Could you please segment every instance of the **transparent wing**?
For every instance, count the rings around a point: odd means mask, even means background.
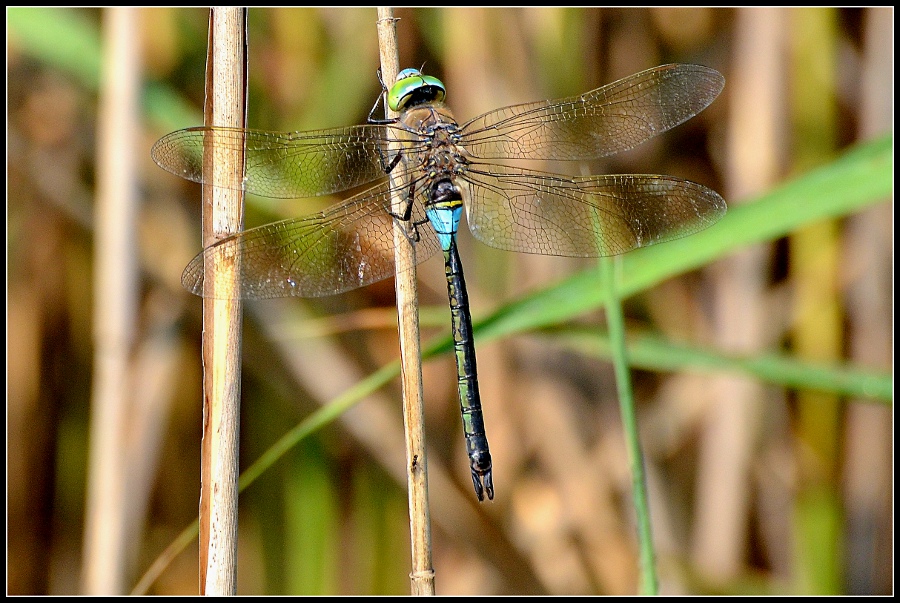
[[[468,195],[466,207],[469,227],[475,237],[487,245],[500,249],[537,254],[585,257],[616,255],[633,249],[683,237],[711,226],[725,214],[727,204],[716,192],[696,183],[668,176],[646,175],[614,175],[571,178],[507,166],[475,164],[468,169],[465,176]]]
[[[203,183],[203,168],[204,146],[233,150],[246,148],[246,167],[245,190],[262,196],[274,198],[300,198],[332,193],[371,182],[383,176],[392,154],[387,151],[387,144],[393,140],[410,148],[409,133],[397,138],[395,126],[370,124],[333,129],[303,132],[275,132],[213,127],[197,127],[180,130],[164,136],[152,147],[151,156],[158,165],[173,174],[198,183]]]
[[[282,221],[247,230],[217,242],[205,249],[188,264],[182,276],[182,285],[192,293],[205,297],[218,297],[223,288],[206,278],[205,265],[234,265],[240,276],[240,297],[244,299],[258,299],[289,296],[314,297],[337,294],[373,283],[393,275],[395,270],[390,186],[385,182],[317,214],[302,218]],[[417,225],[416,262],[423,262],[439,248],[437,238],[427,222],[420,197],[413,205],[411,219]]]
[[[649,69],[581,95],[562,99],[509,106],[485,113],[462,125],[460,144],[475,157],[487,159],[508,158],[574,160],[602,157],[632,148],[652,137],[683,123],[704,109],[718,96],[724,85],[724,77],[715,70],[702,66],[674,64]]]

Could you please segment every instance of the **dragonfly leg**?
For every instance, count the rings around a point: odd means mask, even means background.
[[[385,157],[381,154],[381,150],[379,148],[379,154],[382,166],[382,168],[385,172],[385,174],[390,174],[400,161],[402,156],[402,152],[398,152],[389,163],[385,161]]]
[[[386,175],[391,173],[398,164],[403,156],[402,151],[398,151],[396,155],[388,162],[384,152],[384,151],[379,144],[377,151],[378,150],[379,159],[382,169]],[[374,121],[373,123],[378,123],[380,122]]]
[[[415,244],[421,240],[418,227],[430,221],[427,217],[417,221],[410,222],[415,191],[415,182],[411,182],[408,191],[402,215],[393,213],[392,211],[388,211],[389,215],[396,220],[408,223],[410,228],[403,230],[409,241]]]
[[[376,70],[377,78],[382,88],[382,92],[385,93],[389,91],[388,87],[386,85],[383,80],[383,76],[382,71],[380,65]]]
[[[427,218],[423,218],[422,220],[416,221],[410,223],[411,228],[411,232],[407,234],[407,238],[413,243],[418,243],[421,239],[419,228],[422,224],[430,223]],[[402,219],[395,216],[391,215],[396,219]]]
[[[377,76],[382,88],[382,93],[378,95],[374,105],[369,113],[367,120],[367,123],[376,124],[391,124],[398,123],[398,118],[387,118],[387,112],[385,108],[385,119],[379,119],[373,118],[379,104],[384,102],[384,95],[388,92],[388,88],[383,81],[381,69],[380,66],[377,70]]]
[[[399,215],[389,211],[389,215],[398,220],[405,222],[409,222],[411,218],[412,207],[414,199],[415,189],[415,182],[411,182],[409,188],[405,203],[405,206],[402,215]],[[414,223],[413,226],[417,226],[428,221],[427,217],[421,221]]]

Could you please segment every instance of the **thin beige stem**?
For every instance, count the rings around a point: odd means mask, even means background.
[[[395,283],[399,325],[402,391],[407,454],[408,491],[412,553],[411,592],[415,595],[431,595],[435,593],[431,549],[430,515],[428,500],[427,463],[424,428],[424,416],[417,290],[415,270],[415,248],[410,224],[394,219],[394,232],[396,275]],[[378,29],[383,81],[389,86],[394,81],[399,70],[395,24],[391,8],[378,7]],[[404,205],[409,201],[399,192],[392,201],[395,215],[402,215]],[[401,182],[394,190],[407,190]],[[394,154],[401,149],[390,149],[389,153]]]
[[[140,70],[137,14],[132,8],[112,8],[104,12],[104,74],[100,100],[98,135],[98,183],[96,221],[94,320],[95,360],[91,415],[89,480],[84,541],[83,594],[117,595],[123,592],[129,549],[130,492],[126,486],[129,471],[124,444],[131,425],[129,409],[134,402],[128,381],[135,336],[137,304],[136,216],[137,212],[135,147],[140,129],[139,108]]]
[[[207,282],[212,283],[212,289],[204,299],[203,334],[204,381],[204,418],[201,469],[200,540],[200,586],[202,594],[213,595],[235,594],[237,570],[237,496],[241,347],[241,310],[239,283],[240,265],[235,261],[205,266]],[[246,127],[246,9],[211,9],[210,16],[206,87],[205,126]],[[214,183],[203,188],[203,220],[204,246],[242,229],[244,150],[207,145],[204,150],[204,181]]]

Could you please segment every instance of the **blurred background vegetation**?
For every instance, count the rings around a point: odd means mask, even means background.
[[[658,562],[663,593],[892,593],[892,185],[857,208],[732,253],[626,300],[632,343],[650,346],[633,371],[649,484]],[[726,75],[725,92],[702,115],[634,150],[589,166],[590,172],[670,174],[694,180],[723,193],[732,213],[794,178],[823,173],[854,144],[877,139],[892,181],[893,9],[457,9],[398,9],[401,67],[420,67],[443,80],[459,121],[503,105],[576,94],[656,65],[681,61],[711,66]],[[95,360],[94,277],[96,150],[105,11],[92,9],[8,9],[8,593],[65,594],[81,592],[90,434]],[[496,501],[479,505],[472,494],[459,421],[453,358],[445,353],[424,364],[430,464],[452,478],[432,481],[434,561],[438,594],[622,594],[635,592],[637,565],[629,480],[611,366],[601,350],[603,315],[597,303],[548,327],[501,338],[476,337],[486,420],[495,464]],[[160,171],[148,157],[152,143],[170,130],[201,124],[208,13],[202,9],[140,9],[142,124],[135,147],[140,203],[136,232],[140,272],[126,417],[133,421],[121,450],[135,484],[121,500],[129,518],[122,581],[126,592],[197,514],[201,422],[200,301],[179,288],[180,271],[199,249],[200,188]],[[408,594],[409,546],[398,384],[396,379],[274,463],[241,497],[238,592],[281,594]],[[303,418],[398,356],[392,280],[334,298],[248,303],[245,322],[241,462],[246,467]],[[249,12],[249,126],[262,129],[301,130],[363,123],[378,93],[375,9],[254,9]],[[553,315],[553,303],[515,304],[593,267],[591,262],[499,252],[460,236],[475,321],[515,308],[525,323]],[[434,259],[419,267],[424,342],[446,335],[449,325],[441,262]],[[337,198],[302,200],[248,200],[247,227],[316,211]],[[150,593],[197,593],[196,539],[153,583]],[[812,378],[765,377],[753,367],[790,361],[849,387],[815,385]],[[833,192],[826,188],[795,204],[802,213]]]

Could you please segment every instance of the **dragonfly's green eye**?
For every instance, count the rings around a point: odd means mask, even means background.
[[[422,74],[420,70],[413,68],[405,68],[398,73],[396,80],[397,81],[416,76],[421,76]]]
[[[398,75],[397,81],[391,88],[388,95],[388,105],[392,111],[402,111],[407,108],[424,103],[433,103],[442,102],[445,96],[445,87],[440,80],[432,76],[423,75],[418,69],[407,68],[401,71]]]

